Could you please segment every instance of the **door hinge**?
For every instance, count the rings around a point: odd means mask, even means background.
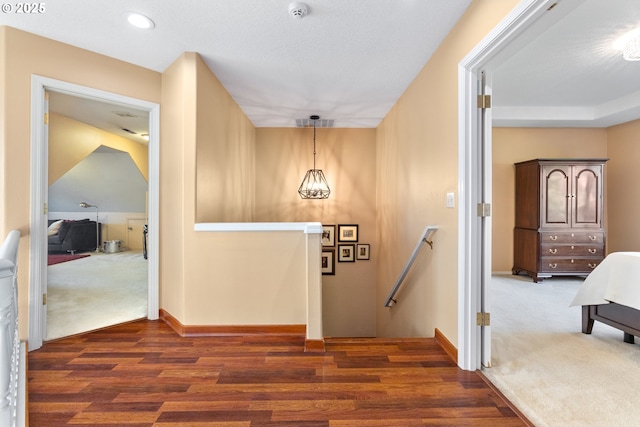
[[[487,108],[491,108],[491,95],[478,95],[477,100],[477,108],[483,108],[481,109]]]
[[[47,125],[49,124],[49,113],[44,113],[44,124]]]
[[[46,305],[47,303],[47,295],[45,292],[43,295],[42,305]]]
[[[490,326],[490,313],[482,312],[478,312],[477,315],[477,325],[480,326]]]
[[[45,203],[43,205],[43,211],[44,215],[47,215],[48,213],[48,205],[49,204]]]
[[[477,208],[477,216],[482,217],[490,217],[491,215],[491,204],[489,203],[478,203]]]

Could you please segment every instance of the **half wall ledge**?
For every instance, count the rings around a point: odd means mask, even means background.
[[[307,270],[302,274],[298,273],[287,279],[292,283],[299,283],[306,288],[306,339],[308,343],[307,351],[322,351],[324,347],[322,308],[321,246],[322,224],[318,222],[258,222],[248,223],[195,223],[195,232],[249,232],[258,233],[265,232],[269,233],[286,231],[301,232],[305,234],[304,262]]]
[[[322,224],[319,222],[254,222],[256,223],[247,222],[245,223],[195,223],[195,231],[207,232],[208,231],[224,232],[247,231],[302,231],[307,234],[322,234]]]

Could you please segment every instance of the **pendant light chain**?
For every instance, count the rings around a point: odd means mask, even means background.
[[[313,123],[314,130],[313,143],[313,168],[315,171],[316,167],[316,121],[314,118]]]

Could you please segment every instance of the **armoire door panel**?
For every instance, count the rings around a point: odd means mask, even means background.
[[[599,225],[600,221],[599,215],[601,194],[600,185],[600,180],[601,172],[599,167],[577,168],[576,166],[574,190],[575,197],[574,204],[574,225],[588,226]]]
[[[550,166],[552,167],[543,166],[544,189],[543,194],[543,204],[544,214],[542,226],[549,225],[568,225],[570,220],[570,205],[571,199],[570,190],[569,167]]]

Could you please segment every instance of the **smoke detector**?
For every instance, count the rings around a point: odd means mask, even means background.
[[[307,15],[308,13],[308,8],[306,4],[299,2],[292,2],[289,6],[289,14],[293,17],[297,19],[301,19]]]

